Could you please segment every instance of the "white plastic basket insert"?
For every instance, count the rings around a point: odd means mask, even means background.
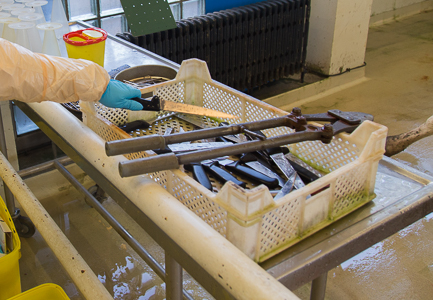
[[[330,144],[324,144],[318,140],[289,145],[290,152],[317,170],[325,171],[326,175],[299,190],[293,191],[275,202],[267,187],[262,185],[251,189],[243,189],[229,181],[216,193],[211,192],[180,170],[169,170],[148,174],[176,198],[256,262],[263,261],[278,253],[333,222],[373,199],[375,178],[379,161],[383,156],[387,131],[387,127],[366,120],[351,134],[342,133],[336,136]],[[235,123],[241,123],[283,116],[286,112],[212,80],[205,62],[195,59],[191,59],[183,62],[175,79],[148,87],[143,93],[152,93],[166,100],[198,105],[239,116],[237,120],[220,120]],[[137,119],[154,120],[166,112],[134,112],[80,103],[85,123],[106,141],[131,138],[131,136],[114,125],[132,121]],[[281,127],[264,131],[268,137],[293,132],[288,128]],[[152,155],[151,151],[125,155],[130,159]]]

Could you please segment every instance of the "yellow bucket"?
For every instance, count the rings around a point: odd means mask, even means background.
[[[67,33],[62,37],[65,42],[68,55],[69,58],[84,59],[92,61],[98,64],[103,67],[104,65],[105,45],[105,41],[107,38],[107,33],[105,30],[98,28],[90,28]]]
[[[8,248],[5,256],[0,257],[0,300],[8,299],[9,298],[20,293],[21,293],[20,271],[19,268],[19,260],[21,256],[21,245],[19,237],[11,217],[2,198],[0,196],[0,215],[1,217],[9,227],[12,232],[12,239],[13,249]]]
[[[50,283],[46,283],[26,291],[9,299],[10,300],[65,300],[70,299],[61,287],[55,284]]]

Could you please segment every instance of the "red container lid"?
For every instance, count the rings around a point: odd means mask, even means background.
[[[95,28],[92,28],[84,29],[64,34],[63,39],[66,43],[76,46],[84,46],[98,43],[106,40],[107,38],[107,33],[104,29],[93,27]],[[89,34],[92,30],[97,32],[99,37],[94,37],[92,38]],[[78,41],[76,40],[72,40],[73,37],[77,37],[81,39],[83,39]],[[87,34],[83,33],[85,30]]]

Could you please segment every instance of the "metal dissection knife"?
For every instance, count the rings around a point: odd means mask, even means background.
[[[232,143],[228,142],[229,143],[223,142],[209,142],[205,143],[194,143],[186,144],[182,143],[174,144],[169,144],[168,147],[171,151],[176,153],[181,152],[191,151],[202,150],[206,149],[222,147],[230,145],[232,145]]]
[[[205,172],[204,166],[202,164],[198,163],[190,163],[192,164],[188,164],[184,165],[184,168],[189,171],[193,173],[193,178],[203,186],[209,190],[211,191],[213,190],[211,182],[209,178]]]
[[[270,166],[264,161],[260,159],[255,155],[251,151],[250,153],[246,153],[240,156],[240,160],[245,164],[255,170],[269,177],[277,179],[280,187],[284,187],[285,181],[273,171],[271,166]],[[231,141],[234,143],[242,143],[243,141],[241,137],[242,136],[246,139],[246,137],[242,135],[226,135],[221,137],[215,138],[220,141],[227,141],[227,142]],[[225,122],[221,122],[218,126],[229,126],[229,124]],[[255,153],[260,156],[260,153],[254,152]]]
[[[212,185],[210,179],[208,178],[202,165],[198,163],[190,163],[192,164],[188,164],[184,165],[184,168],[189,171],[193,173],[193,178],[199,183],[207,189],[212,191]],[[173,132],[173,128],[169,127],[164,131],[164,136],[168,136],[169,135]],[[164,148],[166,149],[160,149],[161,153],[165,153],[174,152],[172,148],[168,147]],[[189,146],[190,142],[188,142],[188,145],[187,144],[183,144],[181,145],[185,146]],[[183,130],[180,126],[179,131]],[[174,144],[173,145],[169,145],[169,146],[173,146]]]
[[[286,177],[287,181],[283,187],[287,195],[293,188],[299,189],[305,186],[304,182],[302,180],[298,175],[288,160],[285,156],[281,147],[276,147],[264,150],[266,156],[267,154]],[[251,136],[251,134],[246,134],[252,139],[262,139],[262,140],[266,139],[266,135],[261,131],[254,131],[255,136]]]
[[[222,168],[220,167],[219,160],[208,160],[200,162],[208,174],[212,175],[213,176],[223,184],[227,182],[227,181],[231,181],[236,184],[243,188],[246,187],[246,183],[237,179],[237,178]]]
[[[265,185],[269,188],[275,188],[279,186],[278,180],[265,175],[247,166],[241,165],[239,161],[235,161],[228,159],[218,161],[220,165],[224,166],[228,170],[232,172],[248,178],[254,181]]]
[[[227,119],[235,119],[239,117],[233,115],[210,109],[194,105],[187,104],[183,103],[164,100],[157,96],[153,96],[150,100],[143,98],[133,98],[131,99],[138,102],[144,106],[142,110],[149,111],[170,111],[189,114],[206,116],[211,117]]]
[[[299,189],[305,186],[304,182],[301,179],[297,174],[293,167],[285,156],[281,149],[279,148],[273,148],[271,149],[267,149],[268,154],[278,167],[285,176],[287,177],[288,181],[293,181],[293,186],[295,189]]]
[[[265,175],[278,180],[280,188],[281,187],[285,186],[286,181],[273,171],[271,166],[269,166],[266,162],[261,159],[257,157],[252,153],[246,153],[240,157],[240,159],[243,163],[257,171]]]

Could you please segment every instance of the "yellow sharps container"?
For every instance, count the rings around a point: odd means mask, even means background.
[[[6,249],[3,249],[4,255],[0,255],[0,300],[8,299],[11,297],[21,293],[21,286],[19,264],[19,260],[21,256],[21,246],[20,239],[16,230],[11,216],[10,215],[2,198],[0,196],[0,216],[1,222],[5,222],[8,226],[11,231],[12,239],[11,243],[7,245]]]
[[[62,37],[65,42],[68,55],[69,58],[84,59],[92,61],[104,67],[105,41],[107,38],[107,33],[105,30],[98,28],[90,28],[67,33]]]

